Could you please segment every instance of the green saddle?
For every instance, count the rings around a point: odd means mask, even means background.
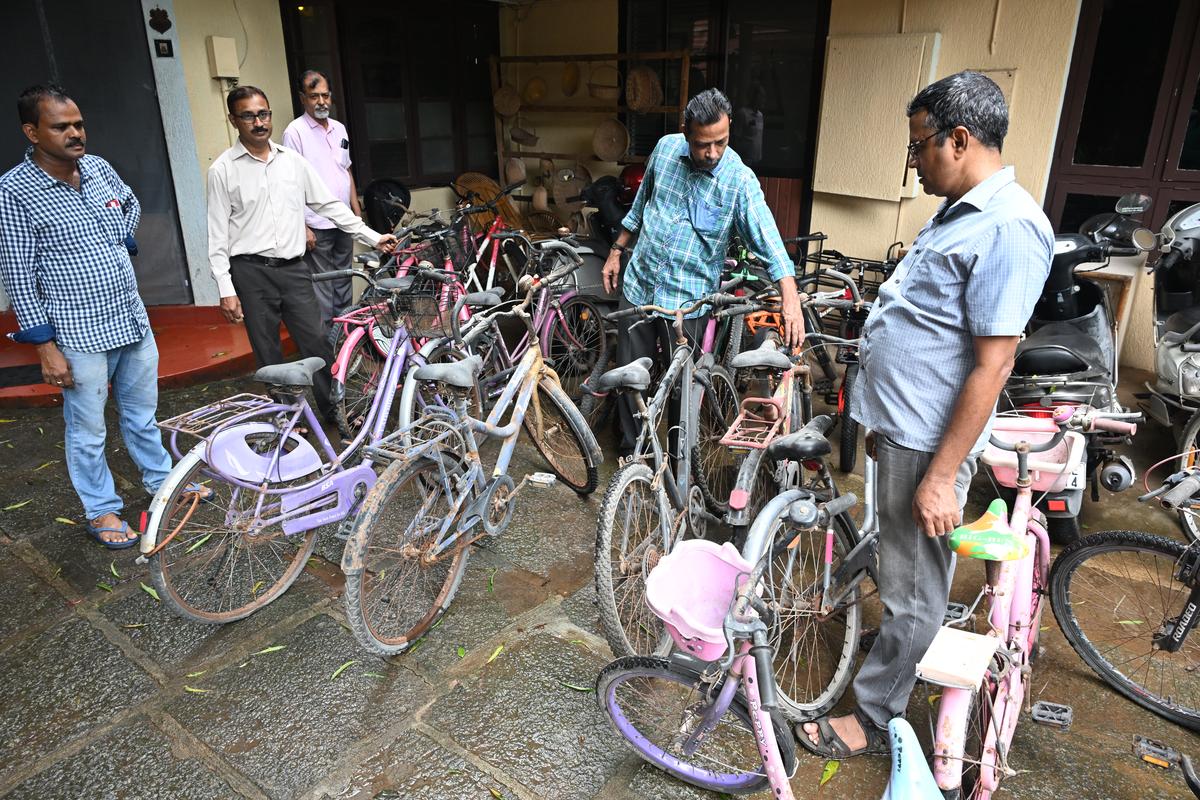
[[[1029,555],[1030,549],[1023,531],[1018,533],[1011,530],[1008,523],[1008,509],[1004,500],[998,498],[993,500],[984,514],[974,522],[954,528],[949,538],[949,548],[959,556],[994,561],[1008,561],[1021,559]]]

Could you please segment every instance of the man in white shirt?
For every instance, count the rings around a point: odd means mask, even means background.
[[[362,217],[353,176],[349,168],[351,164],[347,131],[344,125],[330,117],[331,93],[327,77],[319,71],[307,70],[300,78],[298,90],[304,113],[289,124],[283,133],[283,145],[300,153],[314,168],[335,197],[349,206],[356,216]],[[351,264],[353,248],[352,236],[310,209],[305,208],[305,220],[308,251],[304,258],[313,274],[347,269]],[[322,321],[328,329],[333,318],[343,313],[352,303],[352,286],[349,277],[317,283],[314,288],[320,307]]]
[[[310,164],[296,152],[270,141],[272,129],[269,101],[259,88],[242,85],[228,94],[229,120],[239,132],[238,141],[214,161],[208,172],[208,228],[210,265],[219,290],[223,315],[232,323],[244,323],[259,367],[283,362],[279,323],[283,320],[303,357],[321,356],[329,365],[333,356],[321,320],[310,273],[302,258],[306,250],[303,210],[308,207],[369,246],[389,253],[395,246],[395,237],[374,232],[332,195]],[[330,377],[328,366],[314,379],[314,392],[319,412],[331,420]]]

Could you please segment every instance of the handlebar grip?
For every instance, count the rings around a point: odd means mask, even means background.
[[[642,315],[641,309],[635,306],[623,309],[604,315],[604,319],[611,321],[618,321]]]
[[[717,307],[739,304],[745,304],[746,298],[736,296],[723,292],[718,292],[709,296],[707,299],[710,305]]]
[[[726,307],[715,311],[713,316],[717,318],[731,317],[754,312],[761,310],[761,305],[742,304],[740,305]]]
[[[1176,249],[1172,249],[1158,259],[1154,268],[1155,272],[1174,268],[1179,262],[1183,260],[1183,256],[1182,252]]]
[[[824,241],[828,239],[827,235],[821,232],[817,232],[809,235],[803,235],[785,239],[783,240],[784,244],[817,241]]]
[[[324,282],[352,277],[356,275],[356,271],[352,269],[338,270],[313,274],[310,279],[315,282]]]
[[[772,648],[768,645],[754,644],[751,648],[751,653],[754,659],[757,674],[759,695],[761,704],[764,709],[772,710],[778,707],[778,698],[772,660]]]
[[[1097,418],[1092,421],[1092,429],[1131,436],[1135,435],[1137,430],[1136,423],[1125,422],[1120,420],[1104,418]]]
[[[1182,506],[1194,495],[1200,490],[1200,474],[1192,474],[1185,478],[1175,487],[1160,497],[1160,503],[1163,507],[1176,512]]]
[[[858,500],[855,494],[851,493],[846,493],[825,503],[824,508],[830,519],[848,511],[856,505]]]
[[[739,275],[724,283],[719,288],[719,292],[724,293],[730,292],[742,285],[745,281],[745,277]]]
[[[1109,256],[1116,256],[1120,257],[1125,256],[1138,256],[1143,252],[1135,247],[1110,246],[1106,249]]]

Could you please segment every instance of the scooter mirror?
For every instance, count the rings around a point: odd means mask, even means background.
[[[1157,249],[1159,242],[1159,236],[1147,228],[1139,227],[1130,234],[1130,242],[1139,250],[1145,252],[1149,252]]]
[[[1148,195],[1140,193],[1130,193],[1120,197],[1116,203],[1115,210],[1118,214],[1127,215],[1139,215],[1150,209],[1152,205],[1152,200]]]

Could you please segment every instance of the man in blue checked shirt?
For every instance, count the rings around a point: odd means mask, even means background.
[[[685,107],[683,132],[662,137],[647,161],[644,179],[605,264],[603,275],[606,292],[621,290],[621,307],[654,304],[669,309],[680,308],[717,289],[730,239],[735,233],[762,261],[781,292],[785,340],[790,347],[803,344],[804,325],[791,262],[755,175],[728,146],[732,108],[726,96],[715,88],[694,96]],[[635,319],[619,323],[616,359],[618,367],[645,356],[668,359],[674,340],[667,319],[631,328]],[[620,457],[632,454],[639,429],[631,398],[622,395],[618,408],[621,430]],[[709,312],[697,311],[685,323],[685,333],[693,346],[701,338]],[[620,276],[620,257],[636,234],[637,238],[624,274]],[[678,414],[673,404],[668,427],[675,429]]]
[[[0,274],[21,328],[11,338],[38,348],[44,382],[62,388],[67,466],[74,487],[84,507],[89,535],[111,549],[132,547],[140,535],[118,516],[123,507],[105,458],[105,409],[110,383],[117,399],[122,436],[131,457],[140,469],[145,490],[153,495],[168,473],[172,465],[156,426],[158,354],[144,305],[139,297],[130,255],[141,210],[135,195],[104,159],[85,154],[86,139],[80,110],[59,86],[33,86],[21,92],[17,106],[22,129],[31,144],[23,161],[0,178]]]
[[[928,85],[909,102],[908,160],[926,193],[945,199],[881,290],[864,328],[860,352],[861,371],[851,402],[851,415],[870,431],[866,446],[878,462],[877,504],[880,526],[878,588],[884,611],[877,637],[853,681],[857,705],[851,715],[824,717],[802,725],[797,738],[811,752],[834,759],[887,750],[887,722],[905,712],[915,681],[915,667],[941,626],[949,594],[952,558],[944,537],[958,525],[979,454],[986,443],[997,399],[1011,368],[1015,350],[1049,272],[1054,234],[1038,203],[1016,182],[1013,168],[1002,165],[1001,148],[1008,129],[1008,107],[999,86],[979,72],[960,72]]]

